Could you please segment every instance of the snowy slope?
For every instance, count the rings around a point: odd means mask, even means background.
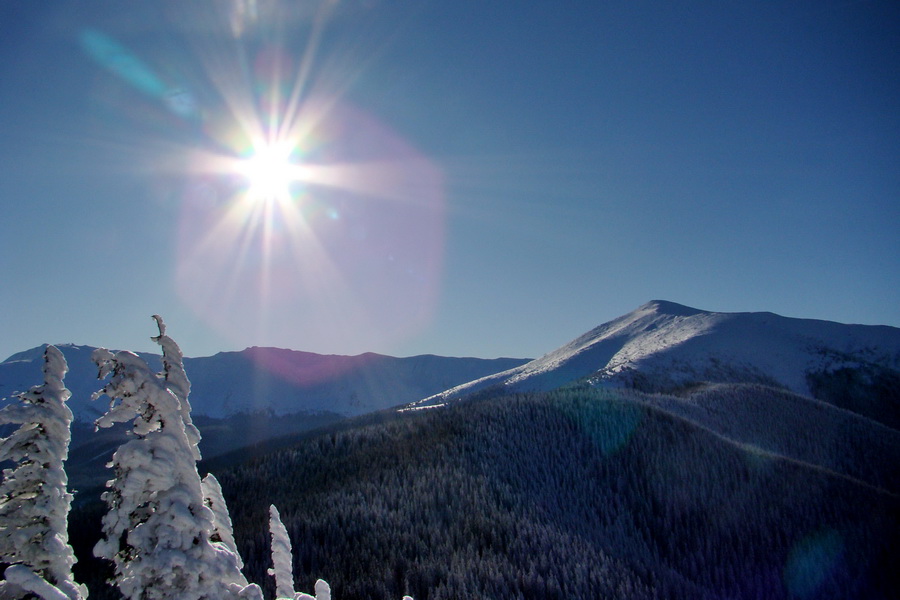
[[[240,352],[223,352],[210,357],[184,358],[185,368],[192,385],[190,398],[194,414],[220,418],[244,412],[269,412],[280,414],[328,412],[352,416],[403,404],[458,384],[524,363],[527,359],[500,358],[496,359],[458,358],[427,355],[399,358],[369,353],[356,356],[325,355],[272,348],[253,347]],[[60,348],[67,359],[69,370],[64,383],[73,392],[69,404],[78,420],[91,422],[105,412],[107,398],[90,401],[91,394],[102,386],[96,378],[97,370],[90,358],[93,347],[61,343]],[[43,346],[13,355],[0,364],[0,399],[42,382]],[[157,354],[141,354],[154,370],[161,367]]]
[[[841,369],[875,368],[894,374],[900,366],[900,329],[886,326],[847,325],[826,321],[788,318],[769,313],[720,313],[704,311],[665,301],[651,301],[632,312],[595,328],[562,347],[524,365],[461,385],[416,403],[417,407],[436,405],[485,389],[497,388],[512,392],[551,390],[583,378],[599,384],[632,386],[651,391],[671,390],[695,382],[753,382],[777,386],[805,396],[813,396],[808,380],[811,373],[832,373]]]

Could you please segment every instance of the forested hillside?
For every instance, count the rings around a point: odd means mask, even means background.
[[[858,414],[815,399],[798,395],[782,389],[752,384],[707,384],[685,391],[678,395],[640,394],[634,396],[641,401],[679,416],[743,445],[748,449],[770,452],[839,473],[876,487],[900,494],[900,431]]]
[[[384,422],[347,426],[303,439],[295,445],[226,469],[216,465],[234,520],[237,538],[250,580],[263,581],[268,558],[267,505],[277,504],[294,543],[298,581],[306,588],[316,576],[334,580],[335,598],[361,600],[412,595],[419,600],[454,598],[891,598],[900,584],[893,564],[900,550],[900,501],[895,494],[855,482],[839,474],[730,442],[687,421],[640,402],[637,394],[582,389],[475,401],[444,408],[406,413]]]

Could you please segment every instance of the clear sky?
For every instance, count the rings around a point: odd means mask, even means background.
[[[151,351],[152,313],[160,313],[189,357],[263,344],[323,353],[484,356],[539,356],[651,299],[665,299],[712,311],[770,311],[789,316],[900,326],[900,4],[895,1],[590,1],[396,0],[156,2],[7,0],[0,13],[0,359],[47,341]],[[277,155],[281,162],[265,163],[259,155]]]

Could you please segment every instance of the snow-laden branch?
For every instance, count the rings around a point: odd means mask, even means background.
[[[72,600],[72,596],[68,595],[22,564],[16,564],[8,567],[4,573],[5,581],[0,584],[0,598],[9,597],[26,597],[30,593],[43,600]]]
[[[162,349],[163,376],[169,390],[173,392],[180,404],[180,411],[195,460],[199,461],[201,457],[199,449],[200,433],[192,421],[189,397],[191,386],[183,365],[183,355],[177,343],[165,333],[166,327],[162,317],[154,314],[152,318],[156,321],[160,334],[150,339],[160,345]]]
[[[237,565],[239,569],[243,568],[243,562],[238,552],[233,533],[233,524],[219,483],[213,474],[209,472],[201,482],[205,505],[213,512],[213,532],[210,538],[213,542],[221,543],[226,549],[234,554],[237,560]]]

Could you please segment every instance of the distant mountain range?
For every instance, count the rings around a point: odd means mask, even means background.
[[[477,393],[488,394],[552,390],[578,382],[635,389],[646,392],[676,392],[703,383],[757,383],[786,390],[802,396],[814,398],[900,429],[900,329],[887,326],[846,325],[827,321],[789,318],[770,313],[724,313],[704,311],[665,301],[651,301],[630,313],[595,328],[562,347],[525,364],[460,385],[410,405],[419,408],[441,404]]]
[[[207,458],[277,438],[318,428],[350,417],[379,411],[414,401],[469,380],[525,363],[527,359],[502,358],[494,359],[459,358],[428,355],[400,358],[370,353],[355,356],[325,355],[274,348],[252,347],[239,352],[223,352],[210,357],[184,358],[185,369],[191,382],[190,399],[194,421],[201,431],[200,451]],[[67,468],[70,482],[75,488],[84,490],[104,483],[109,476],[104,466],[113,452],[125,439],[125,427],[95,432],[93,422],[106,411],[109,399],[104,396],[91,401],[92,394],[103,386],[90,356],[95,347],[69,344],[59,344],[70,368],[64,382],[73,394],[68,403],[75,416]],[[13,355],[0,364],[0,405],[6,404],[14,393],[42,383],[41,370],[45,345]],[[154,370],[161,370],[160,355],[140,353]]]
[[[414,401],[467,381],[523,364],[527,359],[504,358],[490,359],[445,357],[428,355],[400,358],[370,353],[354,356],[327,355],[265,347],[252,347],[239,352],[224,352],[208,357],[184,358],[185,369],[192,384],[190,400],[194,414],[219,419],[241,414],[267,413],[277,416],[301,413],[318,414],[326,413],[343,417],[359,415]],[[69,370],[64,382],[73,394],[68,403],[77,420],[90,423],[105,412],[107,398],[91,401],[91,395],[104,384],[96,379],[97,369],[91,360],[92,346],[62,344],[57,346],[66,358]],[[12,355],[0,364],[0,398],[7,398],[17,391],[24,391],[42,382],[41,370],[45,345]],[[155,369],[161,369],[159,355],[142,353],[142,357]]]
[[[422,408],[481,393],[547,391],[580,382],[652,392],[672,392],[702,383],[759,383],[827,402],[900,429],[900,329],[887,326],[846,325],[827,321],[789,318],[766,312],[742,313],[709,312],[657,299],[590,331],[535,360],[516,358],[480,359],[425,355],[401,358],[369,353],[354,356],[326,355],[274,348],[255,347],[198,358],[185,358],[185,367],[192,384],[190,399],[194,414],[219,419],[254,413],[281,415],[300,413],[354,416],[402,405]],[[60,344],[70,369],[64,382],[73,393],[69,403],[78,421],[91,422],[105,411],[104,399],[90,400],[91,394],[101,387],[90,356],[95,347]],[[0,400],[39,383],[44,345],[14,354],[0,364]],[[153,368],[161,368],[158,354],[141,354]]]

